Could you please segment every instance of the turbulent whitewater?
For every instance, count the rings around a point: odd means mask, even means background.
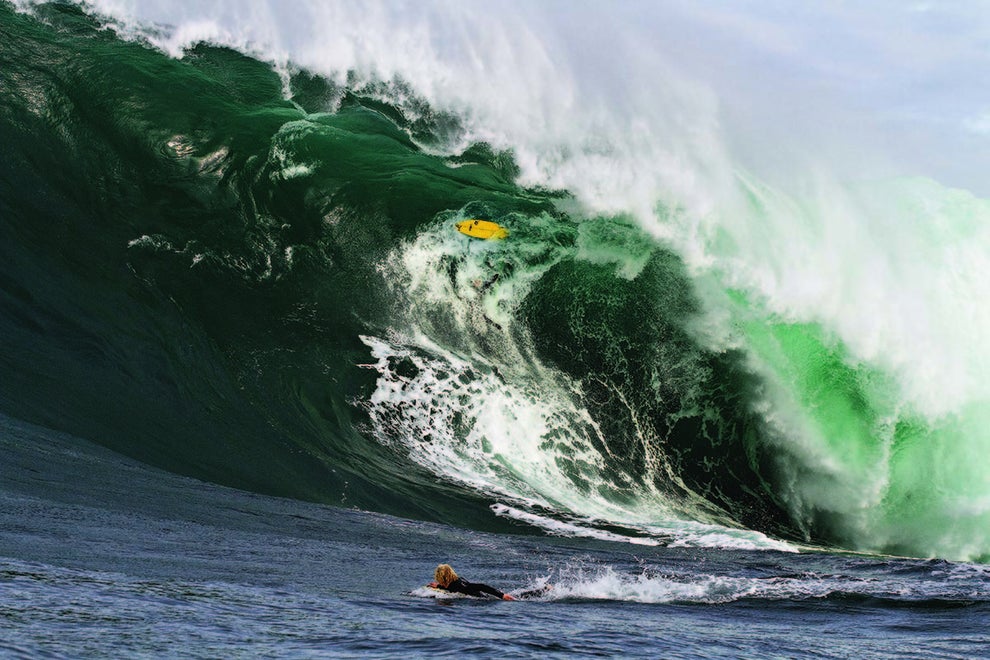
[[[675,27],[694,21],[732,58],[740,53],[716,17],[678,5],[655,43],[648,38],[658,11],[624,5],[607,15],[583,6],[564,17],[563,6],[485,8],[474,4],[301,3],[284,12],[263,4],[108,2],[0,5],[0,362],[0,407],[5,414],[87,438],[164,469],[239,488],[490,530],[521,529],[648,545],[794,550],[807,546],[982,561],[990,551],[990,205],[969,172],[908,157],[927,145],[906,140],[896,148],[875,137],[906,129],[878,121],[879,91],[854,110],[838,90],[807,101],[808,84],[768,67],[780,104],[769,104],[758,75],[750,85],[726,76],[713,55],[679,44]],[[475,241],[455,231],[454,223],[471,217],[495,220],[511,232],[503,241]],[[615,44],[596,34],[598,19],[628,37]],[[958,129],[980,132],[979,116]]]

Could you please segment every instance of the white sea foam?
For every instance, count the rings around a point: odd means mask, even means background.
[[[367,403],[375,437],[405,449],[412,460],[449,479],[496,498],[493,513],[539,527],[552,534],[634,544],[796,551],[795,547],[753,531],[718,524],[712,511],[698,505],[692,517],[712,522],[697,522],[676,511],[692,505],[690,499],[672,501],[657,489],[649,477],[634,492],[616,500],[606,495],[615,487],[606,476],[606,457],[596,448],[603,445],[589,414],[569,397],[566,387],[550,388],[561,376],[548,374],[535,379],[540,388],[507,378],[479,355],[465,360],[424,337],[387,340],[366,335],[363,340],[376,362],[367,366],[379,372],[376,389]],[[626,535],[604,527],[619,525],[630,530]],[[556,512],[556,517],[539,514],[536,510]]]
[[[902,599],[908,594],[918,597],[920,591],[914,582],[897,585],[897,580],[878,581],[872,578],[841,575],[808,574],[793,576],[744,576],[666,573],[655,570],[644,570],[634,573],[623,573],[609,566],[586,567],[579,565],[568,565],[557,570],[555,575],[540,579],[529,587],[517,591],[540,588],[547,584],[552,586],[537,598],[542,601],[573,600],[596,600],[619,601],[653,604],[670,603],[720,604],[746,600],[781,601],[820,600],[831,596]],[[440,592],[425,586],[412,590],[411,595],[423,598],[460,599],[469,596]],[[985,598],[990,594],[974,592],[970,597]],[[940,597],[941,593],[935,592],[932,597]],[[962,580],[973,578],[967,574]]]
[[[567,522],[521,510],[504,504],[495,504],[490,507],[496,515],[520,521],[542,529],[552,535],[558,536],[591,538],[605,541],[630,543],[638,545],[657,546],[662,544],[659,539],[646,536],[634,536],[630,534],[620,534],[596,528],[593,521],[589,521],[583,525]]]
[[[628,535],[599,528],[613,521],[587,519],[569,522],[537,514],[500,503],[490,506],[496,515],[520,521],[542,529],[551,535],[568,537],[587,538],[649,546],[665,545],[669,547],[719,548],[739,550],[775,550],[783,552],[798,552],[798,548],[790,543],[774,539],[756,531],[675,519],[647,524],[631,522]]]
[[[545,598],[550,600],[569,599],[615,600],[645,603],[666,603],[673,602],[713,604],[733,602],[743,599],[772,600],[799,600],[824,598],[833,594],[857,594],[876,597],[897,597],[902,594],[890,590],[888,584],[878,585],[875,580],[845,576],[831,576],[810,574],[796,577],[745,577],[691,574],[683,576],[644,571],[636,574],[625,574],[607,566],[595,568],[565,567],[553,581],[553,588]]]

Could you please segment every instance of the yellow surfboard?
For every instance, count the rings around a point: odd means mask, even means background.
[[[505,239],[508,235],[508,230],[497,223],[492,221],[476,219],[467,219],[456,224],[456,228],[462,233],[474,238],[485,239]]]

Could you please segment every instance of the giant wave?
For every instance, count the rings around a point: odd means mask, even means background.
[[[484,527],[523,523],[553,532],[652,543],[788,548],[786,541],[949,558],[984,558],[988,551],[986,398],[990,204],[974,195],[921,176],[869,177],[871,164],[845,167],[841,148],[819,161],[802,154],[771,165],[774,133],[747,132],[747,118],[719,105],[747,97],[695,80],[705,67],[677,69],[664,49],[646,47],[626,8],[608,17],[605,33],[628,40],[593,39],[595,58],[575,44],[595,31],[580,11],[564,22],[540,10],[504,10],[486,23],[475,6],[307,4],[275,21],[264,4],[196,6],[110,3],[2,5],[3,158],[0,293],[4,372],[0,400],[5,412],[81,435],[165,468],[244,488]],[[456,219],[485,216],[509,226],[510,241],[475,243],[451,231]],[[675,20],[702,20],[672,7]]]

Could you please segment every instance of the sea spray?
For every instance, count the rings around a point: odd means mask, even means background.
[[[739,529],[741,521],[773,516],[772,509],[741,492],[738,481],[744,478],[761,487],[752,465],[720,458],[704,470],[693,464],[693,457],[743,450],[739,428],[760,422],[731,407],[736,387],[727,398],[717,384],[732,363],[708,356],[689,339],[681,325],[694,316],[689,285],[673,258],[626,218],[578,224],[549,216],[495,216],[512,231],[508,240],[475,241],[450,230],[468,211],[446,215],[381,265],[398,301],[390,338],[364,337],[376,360],[371,366],[379,373],[378,388],[368,401],[372,434],[388,443],[406,447],[411,458],[450,479],[471,485],[513,504],[495,512],[528,522],[555,532],[566,528],[587,535],[612,535],[614,526],[632,526],[627,539],[666,543],[775,546],[761,534]]]

